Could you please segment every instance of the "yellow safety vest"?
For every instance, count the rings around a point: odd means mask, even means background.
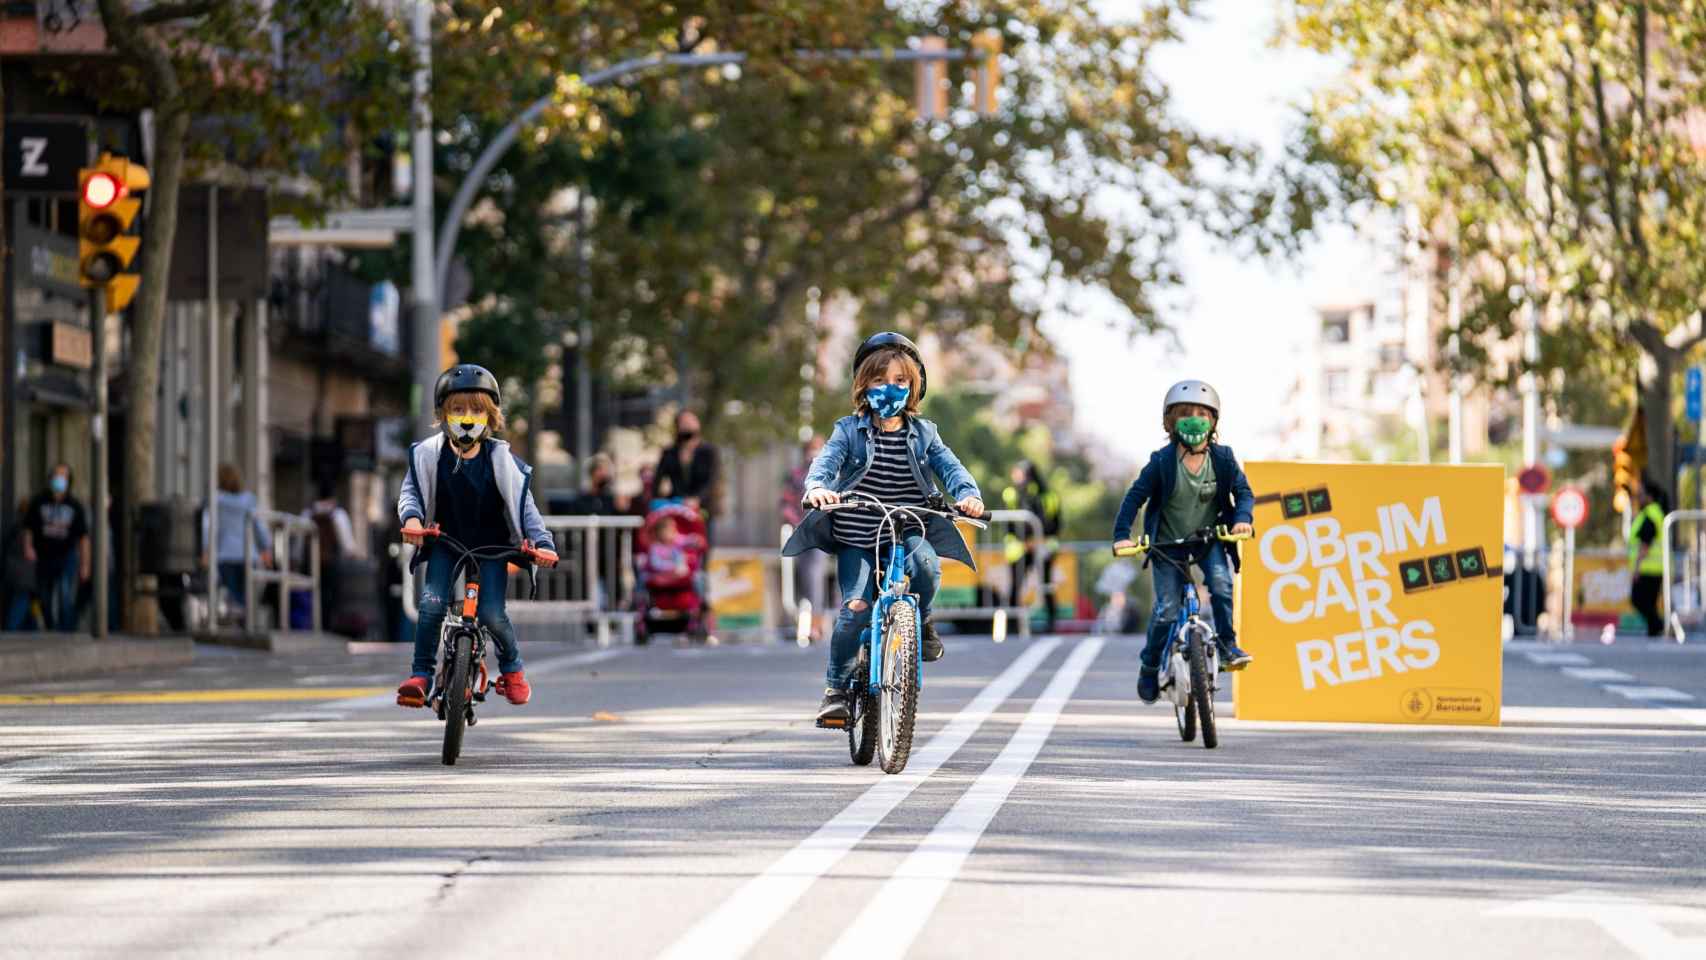
[[[1637,516],[1631,526],[1628,541],[1629,564],[1632,571],[1638,575],[1662,576],[1664,552],[1667,548],[1664,526],[1665,515],[1658,503],[1648,503]],[[1656,536],[1644,560],[1640,559],[1641,540],[1640,533],[1645,523],[1652,523]]]

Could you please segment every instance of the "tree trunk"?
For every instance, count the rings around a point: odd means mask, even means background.
[[[149,214],[141,251],[142,270],[140,292],[133,318],[127,389],[129,421],[125,475],[130,488],[127,502],[134,506],[155,500],[158,496],[156,464],[160,354],[167,299],[167,276],[175,236],[189,116],[173,105],[161,110],[153,165]],[[143,595],[133,598],[127,620],[132,631],[143,633],[157,632],[157,608],[152,596]]]
[[[1653,349],[1643,346],[1639,367],[1639,389],[1644,412],[1647,446],[1646,478],[1666,493],[1671,509],[1676,505],[1675,425],[1672,408],[1673,383],[1680,357],[1675,351],[1668,348]]]

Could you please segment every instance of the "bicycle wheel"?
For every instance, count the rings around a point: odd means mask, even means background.
[[[1204,640],[1193,636],[1189,642],[1189,663],[1191,682],[1190,701],[1201,728],[1203,746],[1208,749],[1216,748],[1218,741],[1215,720],[1212,683],[1213,677],[1207,669],[1207,658],[1203,649]]]
[[[915,608],[909,603],[897,602],[890,606],[890,615],[883,634],[882,685],[877,698],[879,702],[878,726],[880,731],[878,758],[884,773],[897,774],[905,769],[912,743],[918,696],[918,632]]]
[[[1186,742],[1190,742],[1195,739],[1197,731],[1197,716],[1194,700],[1188,700],[1184,706],[1175,705],[1176,722],[1181,739]]]
[[[848,727],[849,749],[852,762],[857,765],[865,766],[870,764],[876,751],[880,711],[878,698],[861,689],[852,692],[850,706],[852,713]]]
[[[445,727],[442,760],[445,765],[454,765],[458,759],[466,726],[471,692],[472,638],[466,630],[455,633],[452,650],[448,652],[451,659],[448,684],[443,694]]]

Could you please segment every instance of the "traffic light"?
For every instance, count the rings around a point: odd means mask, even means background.
[[[104,288],[106,295],[106,312],[121,311],[134,297],[141,278],[127,270],[139,251],[140,238],[127,233],[140,211],[141,201],[135,196],[150,187],[150,175],[144,166],[104,153],[95,167],[79,170],[79,281],[86,288]]]
[[[975,69],[975,104],[978,115],[986,117],[994,115],[997,110],[997,92],[1000,82],[999,57],[1003,48],[1003,38],[1000,32],[995,30],[985,30],[972,37],[971,45],[977,53]]]
[[[1623,435],[1613,441],[1613,507],[1619,513],[1625,512],[1630,508],[1632,495],[1638,490],[1646,470],[1647,450],[1644,411],[1638,402]]]

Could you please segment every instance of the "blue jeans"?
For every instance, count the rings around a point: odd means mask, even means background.
[[[411,674],[429,678],[434,674],[440,634],[455,578],[456,564],[452,551],[434,543],[427,564],[425,578],[418,609],[419,616]],[[505,595],[508,574],[506,560],[480,560],[479,565],[480,592],[475,619],[493,634],[500,671],[506,673],[521,670],[523,665],[516,639],[505,609]]]
[[[38,568],[38,591],[47,631],[74,632],[78,625],[77,607],[80,559],[76,550],[72,550],[66,557],[60,570],[54,571],[43,565]]]
[[[1163,558],[1151,560],[1155,599],[1145,647],[1141,655],[1142,666],[1158,669],[1161,662],[1162,651],[1174,625],[1182,617],[1181,600],[1184,589],[1191,581],[1185,572]],[[1235,640],[1233,621],[1233,573],[1223,544],[1217,542],[1210,546],[1198,564],[1203,571],[1210,594],[1214,626],[1220,640],[1229,643]],[[1173,551],[1168,555],[1180,561],[1190,554]]]
[[[836,554],[838,582],[843,596],[832,633],[826,682],[830,688],[848,689],[851,685],[853,668],[864,632],[869,624],[877,586],[874,551],[868,548],[842,546]],[[907,556],[910,592],[918,596],[921,616],[928,618],[940,578],[940,561],[935,550],[921,534],[913,534],[902,539]],[[864,606],[856,611],[850,604],[861,601]],[[886,539],[883,548],[885,556],[890,548]]]

